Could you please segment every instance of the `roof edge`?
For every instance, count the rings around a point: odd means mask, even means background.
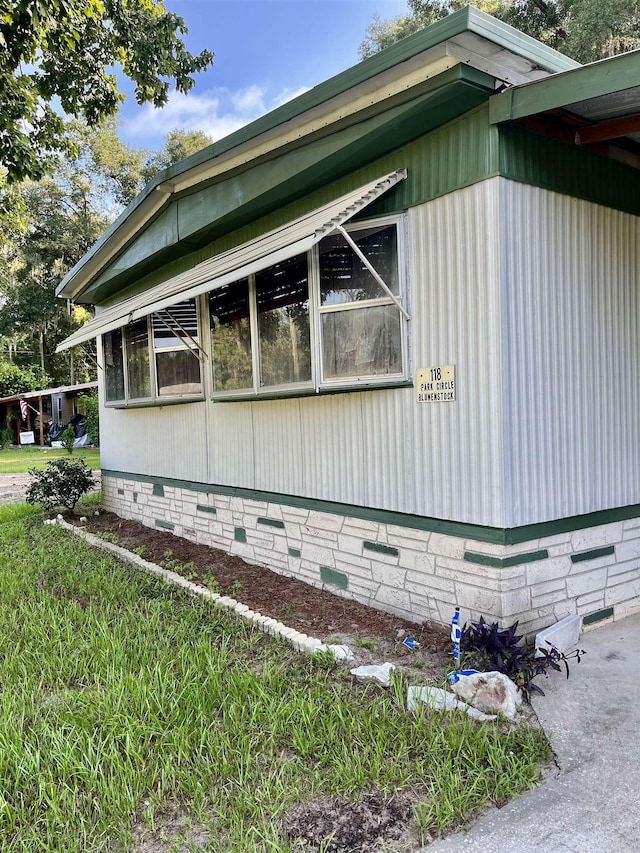
[[[467,6],[345,70],[200,151],[158,173],[110,226],[100,238],[64,277],[56,289],[56,296],[64,295],[72,299],[82,292],[85,283],[80,282],[76,288],[70,286],[84,267],[109,243],[125,224],[130,223],[127,232],[148,220],[164,206],[174,191],[173,182],[193,171],[196,178],[199,167],[206,167],[219,157],[243,145],[249,145],[263,135],[299,118],[308,112],[422,53],[466,32],[472,32],[515,54],[525,58],[552,74],[578,67],[575,61],[472,6]]]
[[[148,185],[147,190],[172,179],[280,125],[291,120],[391,68],[445,41],[468,31],[485,38],[518,55],[528,59],[552,74],[580,67],[581,64],[469,4],[437,22],[401,40],[370,57],[350,67],[239,129],[159,173]]]

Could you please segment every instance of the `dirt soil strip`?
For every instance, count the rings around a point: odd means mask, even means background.
[[[55,520],[58,525],[85,539],[90,545],[109,551],[123,561],[130,563],[147,572],[160,576],[167,582],[181,587],[191,593],[208,599],[219,605],[233,611],[239,616],[253,623],[255,627],[267,634],[280,637],[299,651],[314,653],[323,648],[321,640],[301,633],[274,619],[252,610],[247,606],[230,597],[210,591],[206,586],[194,583],[176,572],[165,569],[138,556],[115,544],[110,543],[91,533],[67,522],[60,516]]]
[[[66,514],[67,521],[87,532],[98,534],[99,548],[113,542],[126,551],[129,558],[141,553],[147,563],[162,567],[191,582],[200,596],[203,588],[210,587],[227,600],[240,601],[250,610],[311,638],[321,638],[324,643],[349,645],[355,657],[354,665],[388,662],[410,675],[413,683],[441,685],[452,659],[449,630],[443,626],[429,622],[418,624],[274,571],[264,566],[249,564],[238,557],[117,516],[103,510],[97,515],[89,515],[82,523],[78,514]],[[414,652],[402,644],[407,636],[420,643]]]

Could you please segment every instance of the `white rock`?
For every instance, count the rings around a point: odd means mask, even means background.
[[[415,711],[420,703],[425,704],[434,710],[459,710],[476,719],[485,721],[497,719],[495,715],[488,715],[460,701],[452,694],[440,688],[410,686],[407,693],[407,710],[411,712]]]
[[[395,668],[394,664],[387,662],[381,664],[363,665],[349,671],[358,681],[364,682],[373,680],[388,688],[391,684],[391,673]]]
[[[580,634],[582,617],[578,615],[569,615],[547,628],[537,634],[535,640],[536,656],[542,656],[540,649],[549,651],[553,645],[562,652],[568,652],[577,646]]]
[[[347,645],[327,644],[319,642],[316,648],[316,652],[331,652],[337,660],[351,661],[355,659],[351,650]]]
[[[501,714],[510,719],[515,719],[517,707],[521,705],[522,700],[519,689],[507,676],[499,672],[489,672],[465,676],[461,676],[457,682],[452,685],[452,689],[457,696],[483,713],[492,714]]]
[[[84,517],[80,517],[79,521],[82,523],[86,523],[87,521],[87,517],[83,516]]]
[[[349,662],[354,660],[355,658],[353,653],[349,647],[345,645],[337,645],[331,644],[327,646],[327,650],[331,651],[336,659],[336,660]]]
[[[44,522],[45,525],[56,525],[56,520],[54,519],[45,519]]]

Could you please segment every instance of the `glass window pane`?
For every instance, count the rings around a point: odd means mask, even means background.
[[[170,396],[196,394],[201,393],[200,366],[199,360],[193,352],[187,349],[161,351],[156,353],[156,366],[158,389],[158,396]]]
[[[402,354],[401,319],[397,306],[390,305],[326,313],[322,315],[322,346],[324,379],[333,379],[346,377],[357,378],[372,376],[403,374]]]
[[[249,306],[249,286],[247,278],[210,292],[209,300],[214,391],[234,390],[251,388],[253,384],[251,338]]]
[[[151,387],[148,331],[147,320],[143,319],[126,327],[127,372],[128,376],[128,395],[130,399],[147,398],[151,396]]]
[[[124,370],[122,346],[122,329],[116,329],[103,335],[103,347],[105,378],[105,393],[107,401],[124,400]]]
[[[256,274],[256,288],[260,345],[261,386],[273,386],[292,383],[307,382],[311,380],[311,357],[307,261],[306,255],[299,255]]]
[[[387,296],[386,293],[340,233],[334,233],[319,242],[321,305],[331,305],[361,301]],[[382,226],[371,227],[356,231],[350,231],[349,235],[354,241],[394,295],[399,293],[397,231],[396,224]]]
[[[198,341],[197,311],[195,298],[175,304],[152,315],[153,339],[154,350],[184,346],[188,339],[184,336],[183,329],[194,340]]]

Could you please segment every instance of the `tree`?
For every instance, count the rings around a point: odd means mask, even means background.
[[[212,143],[212,139],[200,131],[186,131],[182,129],[175,129],[168,133],[162,150],[147,157],[142,170],[142,178],[145,183],[152,179],[158,172],[167,168],[173,164],[203,149]]]
[[[19,188],[26,229],[4,245],[3,255],[0,259],[0,336],[17,364],[39,364],[41,371],[49,374],[56,383],[65,384],[78,378],[85,380],[93,377],[95,370],[89,363],[75,362],[70,376],[68,355],[54,355],[55,345],[89,317],[85,309],[76,310],[55,297],[55,288],[67,270],[75,264],[104,231],[114,215],[108,208],[113,203],[108,180],[95,172],[91,155],[92,131],[76,120],[64,130],[73,143],[75,154],[59,158],[54,175],[36,182],[26,181]]]
[[[12,193],[19,198],[24,228],[13,227],[6,221],[0,245],[0,351],[9,360],[23,366],[37,364],[50,375],[54,384],[64,385],[95,379],[95,362],[90,344],[61,354],[54,353],[57,344],[92,316],[85,308],[68,304],[56,298],[54,290],[67,271],[78,261],[157,170],[199,149],[211,141],[204,134],[173,130],[160,152],[152,154],[145,150],[127,147],[117,136],[117,120],[109,119],[93,129],[76,119],[66,124],[65,133],[72,142],[72,153],[58,156],[53,174],[38,180],[13,185]]]
[[[0,359],[0,397],[16,396],[16,395],[30,391],[40,390],[49,386],[49,377],[41,372],[38,367],[32,367],[22,368],[15,364]]]
[[[187,51],[180,36],[187,32],[184,19],[165,10],[162,0],[0,0],[0,160],[9,182],[40,178],[53,166],[52,153],[69,151],[70,140],[65,136],[65,117],[55,110],[58,104],[67,116],[82,117],[91,126],[116,113],[123,96],[118,91],[116,75],[105,70],[118,64],[135,86],[135,97],[139,104],[150,102],[159,108],[167,102],[170,80],[174,81],[177,90],[186,94],[193,85],[193,74],[205,69],[213,62],[213,53],[204,50],[196,56]]]
[[[546,44],[570,56],[580,62],[585,63],[640,47],[640,0],[474,0],[474,5]],[[462,0],[408,0],[408,15],[382,22],[377,16],[367,31],[365,40],[360,47],[361,58],[365,58],[468,4]]]

